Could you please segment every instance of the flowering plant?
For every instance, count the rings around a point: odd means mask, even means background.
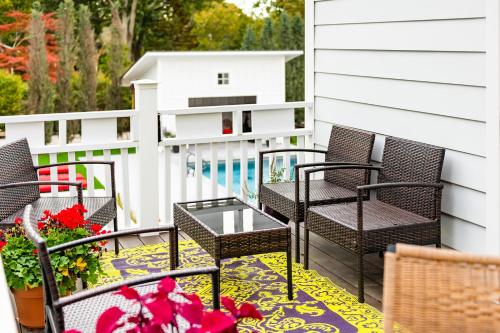
[[[141,295],[135,289],[125,286],[115,293],[131,301],[138,306],[133,307],[136,311],[125,312],[118,307],[111,307],[101,314],[96,324],[96,333],[112,333],[119,329],[123,329],[128,333],[151,333],[174,332],[199,333],[238,333],[237,327],[239,320],[246,318],[263,319],[256,307],[249,303],[244,303],[238,308],[233,300],[228,297],[221,297],[222,303],[229,313],[218,310],[205,310],[200,298],[195,294],[187,294],[176,288],[176,282],[168,277],[158,283],[156,292]],[[63,333],[82,333],[73,329]]]
[[[27,236],[22,223],[22,219],[18,217],[15,221],[15,226],[7,231],[0,234],[0,250],[4,264],[8,285],[14,289],[36,288],[41,285],[42,281],[36,247]],[[51,254],[51,259],[57,284],[60,292],[64,295],[76,289],[76,278],[80,278],[85,282],[95,283],[99,274],[103,273],[100,265],[99,258],[104,248],[105,242],[80,245],[62,252]],[[91,225],[88,231],[85,227],[89,224],[84,218],[85,208],[78,204],[54,214],[47,210],[37,224],[40,234],[46,241],[49,247],[69,242],[78,239],[105,232],[100,225]]]

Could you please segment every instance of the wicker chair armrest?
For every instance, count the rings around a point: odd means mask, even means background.
[[[443,188],[443,184],[439,183],[432,183],[412,182],[397,182],[393,183],[382,183],[366,185],[359,186],[357,187],[358,193],[361,191],[386,188],[411,187],[429,187],[438,189],[442,189]]]
[[[50,164],[46,165],[42,165],[34,166],[35,170],[60,166],[75,165],[84,165],[95,164],[99,165],[100,164],[105,165],[114,166],[115,162],[113,161],[73,161],[71,162],[65,162]]]
[[[328,152],[325,150],[312,149],[302,148],[285,148],[281,149],[265,150],[259,151],[260,156],[262,156],[266,154],[274,153],[287,152],[309,152],[326,154]]]
[[[200,275],[212,275],[212,283],[214,299],[214,307],[219,308],[219,290],[217,285],[218,283],[218,277],[220,273],[220,269],[216,266],[208,266],[206,267],[184,269],[152,274],[145,276],[133,279],[118,282],[103,286],[81,291],[75,294],[63,297],[54,302],[54,307],[59,308],[90,298],[118,290],[123,286],[127,286],[131,287],[143,284],[151,283],[162,279],[166,277],[175,278]]]
[[[169,232],[175,232],[175,226],[171,225],[166,226],[146,228],[139,228],[120,231],[99,235],[84,238],[58,245],[48,248],[48,252],[49,254],[66,250],[81,245],[100,241],[114,239],[121,237],[132,235],[136,235],[148,233]]]
[[[302,168],[310,167],[333,166],[353,165],[364,165],[362,166],[370,165],[371,167],[371,164],[356,163],[350,162],[328,162],[324,161],[326,162],[318,162],[299,164],[295,164],[294,167],[296,171]]]
[[[81,182],[58,181],[30,181],[28,182],[20,182],[5,184],[1,184],[0,186],[0,190],[4,189],[27,186],[52,185],[64,185],[77,187],[77,191],[78,201],[79,204],[83,204],[83,186]]]
[[[351,163],[349,164],[343,163],[343,164],[310,169],[306,170],[305,173],[306,178],[311,175],[309,174],[326,171],[339,170],[349,169],[372,170],[380,171],[383,170],[383,167],[371,165],[372,164],[355,164]]]

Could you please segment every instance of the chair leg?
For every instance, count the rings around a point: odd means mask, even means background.
[[[308,270],[309,268],[309,231],[306,226],[304,230],[304,269]]]
[[[436,248],[441,248],[442,246],[441,242],[435,244]]]
[[[364,276],[363,259],[363,255],[360,251],[358,254],[358,302],[363,303],[365,302],[364,293]]]
[[[301,249],[300,244],[300,224],[298,221],[294,221],[295,223],[295,261],[296,263],[300,263],[300,253]]]
[[[289,244],[287,250],[286,256],[287,262],[287,284],[288,298],[289,300],[293,300],[293,286],[292,267],[292,257],[291,244]]]
[[[118,255],[119,253],[119,240],[120,239],[116,238],[114,240],[115,251],[115,255]],[[115,233],[116,232],[118,231],[118,220],[116,216],[113,220],[113,225]]]

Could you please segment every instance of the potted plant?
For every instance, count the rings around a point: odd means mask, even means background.
[[[139,306],[133,309],[122,309],[116,306],[111,307],[103,312],[99,317],[96,323],[96,333],[112,333],[116,331],[121,331],[125,328],[127,332],[143,333],[154,332],[222,333],[238,333],[238,322],[246,317],[260,320],[264,319],[255,306],[249,303],[242,303],[238,308],[232,298],[221,296],[221,301],[227,312],[223,312],[219,310],[206,310],[203,305],[199,296],[182,292],[173,279],[165,278],[158,283],[156,291],[142,295],[135,289],[125,286],[113,294],[119,295]],[[65,333],[81,333],[78,329],[65,330]]]
[[[19,321],[22,325],[32,328],[40,328],[44,326],[43,300],[42,280],[36,247],[27,236],[23,227],[21,218],[17,218],[14,227],[0,234],[3,240],[0,240],[0,250],[8,284],[14,296],[18,313]],[[66,251],[52,254],[51,259],[54,269],[59,292],[63,295],[67,295],[76,289],[76,283],[79,278],[84,282],[95,283],[100,273],[104,274],[100,265],[99,258],[103,250],[104,243],[98,244],[85,244]],[[37,226],[41,235],[46,241],[49,247],[97,234],[104,233],[100,225],[90,225],[90,231],[85,228],[88,223],[84,218],[85,208],[80,205],[75,205],[56,214],[46,211]]]

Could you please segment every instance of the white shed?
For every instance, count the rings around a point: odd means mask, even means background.
[[[159,110],[174,109],[182,109],[193,107],[244,104],[275,104],[285,102],[285,66],[286,62],[303,54],[303,51],[217,51],[201,52],[148,52],[131,67],[123,77],[122,84],[128,87],[132,81],[147,79],[158,81],[158,106]],[[167,120],[168,131],[175,132],[174,121]],[[223,119],[229,123],[231,119]]]
[[[314,101],[315,115],[315,144],[319,147],[326,146],[331,123],[338,123],[377,132],[373,161],[380,161],[385,135],[398,136],[447,148],[442,180],[445,185],[443,202],[442,237],[443,243],[458,250],[500,254],[499,112],[499,48],[500,36],[499,21],[500,13],[498,0],[306,0],[306,100]]]

